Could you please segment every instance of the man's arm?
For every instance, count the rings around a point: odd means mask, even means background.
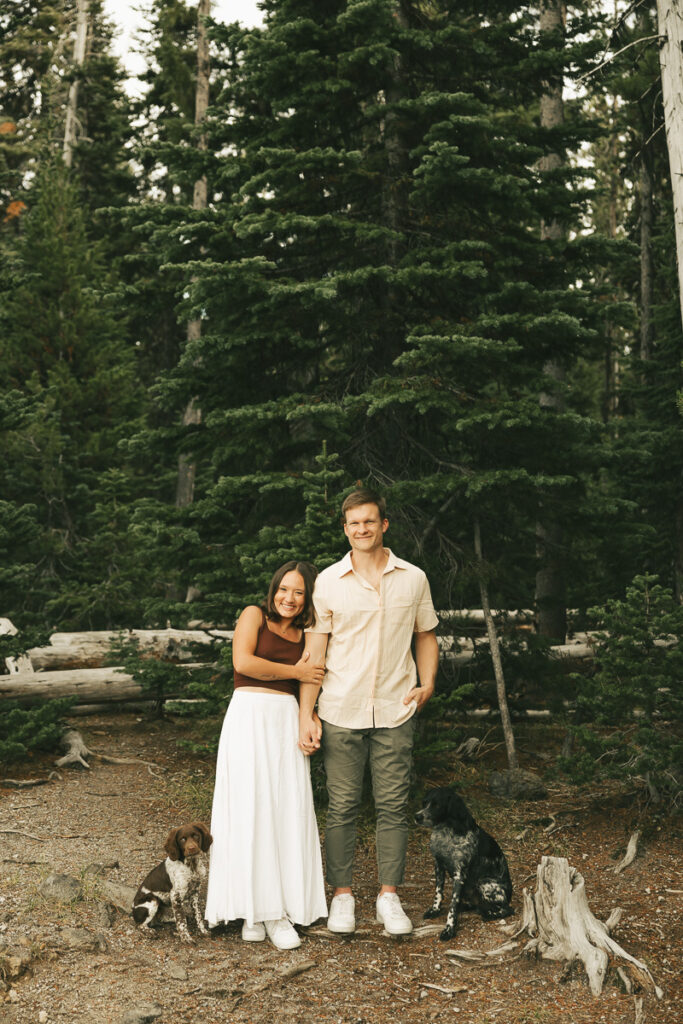
[[[300,726],[299,745],[301,750],[306,754],[311,754],[320,747],[320,740],[322,732],[320,722],[314,712],[315,705],[321,685],[301,682],[299,686],[299,716]],[[304,658],[307,654],[310,665],[323,666],[329,637],[329,633],[307,633],[305,647]]]
[[[439,660],[439,650],[434,629],[427,631],[414,633],[415,649],[418,677],[420,685],[411,689],[404,700],[404,704],[408,705],[414,700],[417,704],[418,712],[433,695]]]

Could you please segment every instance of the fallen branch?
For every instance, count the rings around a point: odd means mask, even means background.
[[[278,969],[268,978],[251,987],[238,996],[233,1005],[233,1010],[245,999],[255,994],[289,980],[317,966],[316,962],[312,960],[307,960],[299,963]]]
[[[2,863],[8,863],[22,865],[47,865],[51,862],[44,860],[32,860],[9,858],[2,858]]]
[[[0,829],[0,834],[14,834],[37,841],[42,842],[46,842],[47,840],[29,833],[14,829]]]
[[[518,943],[511,940],[494,949],[486,951],[461,950],[455,949],[445,951],[446,955],[455,957],[470,962],[476,962],[489,959],[493,957],[501,956],[518,948]]]
[[[7,778],[0,780],[0,784],[8,788],[23,789],[36,787],[48,784],[53,780],[49,779],[23,780],[16,780]]]
[[[421,982],[420,984],[423,989],[431,989],[449,995],[469,991],[468,987],[464,985],[460,985],[453,987],[447,987]]]
[[[637,855],[637,849],[639,840],[641,835],[640,831],[636,830],[630,837],[624,857],[614,868],[614,873],[619,874],[634,861]]]

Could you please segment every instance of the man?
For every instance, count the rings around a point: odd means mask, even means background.
[[[432,603],[425,572],[398,558],[382,544],[388,524],[384,499],[370,490],[356,490],[342,504],[343,527],[351,549],[343,559],[318,575],[314,590],[315,624],[307,634],[306,649],[312,662],[326,664],[318,710],[322,725],[322,747],[329,799],[325,839],[327,879],[334,889],[327,928],[341,934],[355,931],[355,903],[351,887],[356,831],[365,765],[369,758],[377,820],[377,855],[380,889],[376,905],[377,919],[390,934],[408,934],[413,925],[402,909],[397,889],[403,880],[408,831],[406,813],[412,758],[414,715],[432,697],[438,665],[438,647],[434,630],[438,622]],[[312,712],[320,688],[312,684],[300,685],[300,747],[308,755],[321,745],[321,729]],[[414,639],[417,669],[410,649]]]

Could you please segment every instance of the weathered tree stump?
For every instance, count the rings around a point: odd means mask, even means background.
[[[88,748],[79,732],[75,730],[67,730],[61,738],[60,745],[66,750],[66,754],[61,758],[55,762],[57,767],[65,767],[69,765],[78,765],[87,769],[91,767],[86,759],[94,756],[92,751]]]
[[[596,919],[589,908],[583,876],[563,858],[543,857],[537,869],[537,888],[532,896],[525,888],[521,925],[503,929],[514,938],[525,933],[530,937],[522,952],[565,963],[567,971],[577,960],[584,965],[592,993],[600,996],[609,968],[616,970],[629,991],[653,992],[660,999],[662,995],[646,965],[629,954],[611,938],[610,932],[621,916],[621,911],[615,909],[605,923]]]

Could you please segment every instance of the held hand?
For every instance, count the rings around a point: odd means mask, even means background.
[[[309,660],[310,656],[308,652],[305,652],[301,659],[295,664],[296,677],[300,682],[318,685],[322,684],[324,673],[324,665],[310,664]]]
[[[434,693],[434,687],[427,687],[421,686],[412,688],[404,699],[404,704],[409,705],[413,700],[417,705],[417,712],[421,711],[424,706]]]
[[[303,753],[308,757],[319,749],[322,732],[322,726],[318,715],[314,712],[310,718],[300,717],[299,746]]]

